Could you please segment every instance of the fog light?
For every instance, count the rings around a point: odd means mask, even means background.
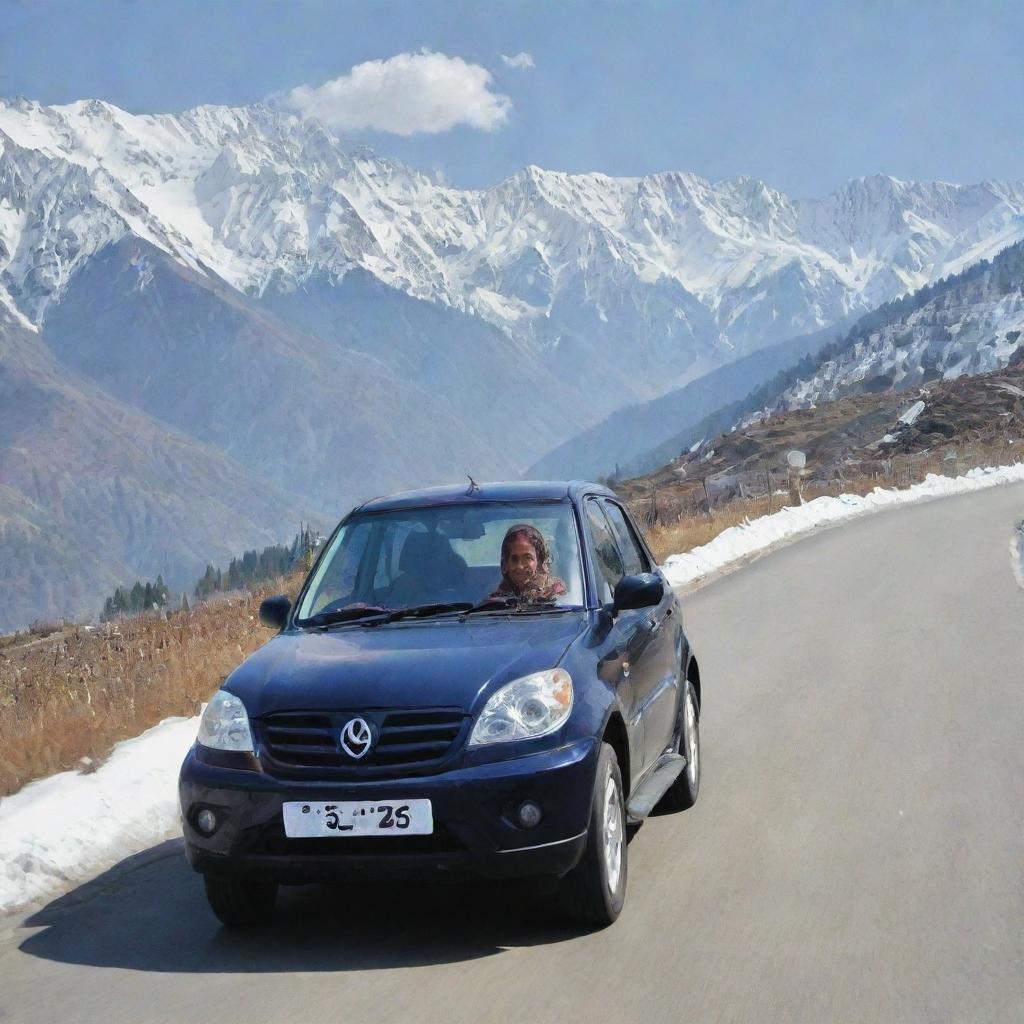
[[[517,813],[519,824],[525,828],[534,828],[539,824],[542,818],[542,812],[540,807],[535,803],[531,801],[524,801],[519,807]]]
[[[206,835],[212,835],[219,823],[217,817],[214,812],[208,809],[202,809],[196,816],[196,823],[197,829]]]

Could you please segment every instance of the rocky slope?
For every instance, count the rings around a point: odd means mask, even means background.
[[[616,490],[646,514],[653,494],[662,519],[670,521],[680,512],[693,514],[741,496],[760,496],[766,493],[766,471],[771,473],[772,488],[787,488],[787,453],[795,449],[806,453],[805,487],[828,487],[834,494],[848,478],[877,477],[881,484],[897,482],[912,467],[918,480],[924,471],[959,472],[969,461],[1012,462],[1024,457],[1024,349],[1018,348],[1007,365],[989,373],[932,381],[906,391],[858,392],[817,406],[775,413],[711,438],[650,473],[616,483]]]
[[[857,322],[844,338],[828,344],[814,357],[808,356],[744,399],[723,408],[679,437],[688,448],[650,473],[624,482],[620,487],[633,498],[657,490],[678,507],[698,507],[703,499],[764,490],[765,470],[785,476],[787,451],[797,449],[807,453],[809,478],[826,483],[852,475],[873,475],[883,463],[888,471],[895,457],[958,459],[965,448],[997,458],[1015,458],[1013,445],[1024,446],[1024,243],[1016,243],[990,261],[983,261],[955,276],[883,306]]]

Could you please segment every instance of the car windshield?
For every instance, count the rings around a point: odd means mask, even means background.
[[[572,506],[565,501],[542,503],[483,503],[398,510],[354,515],[337,534],[317,569],[298,609],[299,624],[351,621],[380,621],[399,610],[423,615],[506,609],[535,610],[581,606],[584,602],[580,549]]]

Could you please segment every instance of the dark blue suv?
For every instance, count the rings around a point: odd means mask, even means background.
[[[544,876],[558,880],[571,910],[588,923],[614,922],[624,903],[627,872],[626,833],[656,807],[677,811],[693,805],[699,788],[700,674],[683,629],[681,609],[624,505],[607,488],[583,482],[475,485],[430,489],[374,500],[352,510],[329,539],[293,606],[284,596],[263,602],[260,619],[280,632],[232,673],[204,711],[197,739],[180,770],[180,805],[189,861],[204,877],[209,903],[228,925],[252,924],[271,915],[279,884],[389,876]]]

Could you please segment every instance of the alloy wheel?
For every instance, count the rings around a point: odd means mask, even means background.
[[[694,698],[692,691],[688,688],[685,701],[685,736],[687,764],[686,769],[691,788],[695,790],[699,775],[699,742],[697,713]]]
[[[615,893],[617,889],[622,866],[623,821],[621,801],[618,784],[613,776],[609,775],[606,782],[605,793],[605,807],[603,837],[607,883],[610,892]]]

